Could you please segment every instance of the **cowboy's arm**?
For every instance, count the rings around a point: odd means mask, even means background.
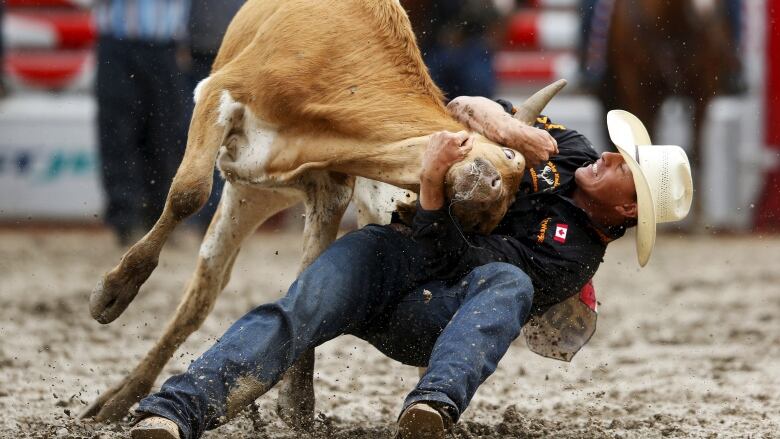
[[[553,155],[558,154],[557,142],[547,131],[525,125],[512,117],[511,113],[499,103],[483,97],[460,96],[454,99],[447,106],[448,110],[453,117],[471,130],[480,133],[492,141],[516,150],[524,155],[528,167],[532,167],[546,161]]]

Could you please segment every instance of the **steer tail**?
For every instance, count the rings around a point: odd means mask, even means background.
[[[206,202],[211,192],[214,168],[217,154],[225,131],[217,127],[220,98],[220,92],[216,86],[216,82],[210,78],[201,83],[196,91],[196,104],[189,130],[186,151],[171,185],[162,214],[151,230],[125,253],[118,265],[100,280],[90,296],[90,310],[92,317],[102,324],[109,323],[118,317],[135,297],[140,287],[148,278],[157,266],[159,255],[170,234],[179,223],[200,209]]]

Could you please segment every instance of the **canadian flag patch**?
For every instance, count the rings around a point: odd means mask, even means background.
[[[567,234],[568,230],[568,225],[566,224],[557,224],[556,227],[554,238],[554,240],[561,243],[565,243],[566,241]]]

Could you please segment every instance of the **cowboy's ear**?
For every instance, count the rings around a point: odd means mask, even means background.
[[[632,203],[624,204],[615,206],[615,210],[620,214],[625,217],[630,218],[636,218],[638,214],[637,207],[637,203]]]

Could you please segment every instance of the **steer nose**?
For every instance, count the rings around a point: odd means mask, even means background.
[[[489,162],[479,159],[473,162],[451,168],[452,176],[452,184],[448,190],[448,195],[452,200],[475,202],[479,203],[492,202],[499,198],[503,195],[503,183],[501,175]]]
[[[481,195],[474,198],[482,198],[482,201],[486,201],[493,200],[500,196],[502,192],[502,179],[500,175],[492,172],[487,173],[479,176],[474,182],[476,190],[474,192],[474,196],[481,192]]]
[[[477,159],[475,162],[477,172],[476,179],[472,180],[478,189],[477,191],[482,193],[483,201],[493,200],[500,196],[502,191],[502,179],[501,175],[491,163],[481,159]]]
[[[500,190],[502,182],[501,180],[501,176],[499,175],[497,176],[487,176],[483,177],[493,190]]]

